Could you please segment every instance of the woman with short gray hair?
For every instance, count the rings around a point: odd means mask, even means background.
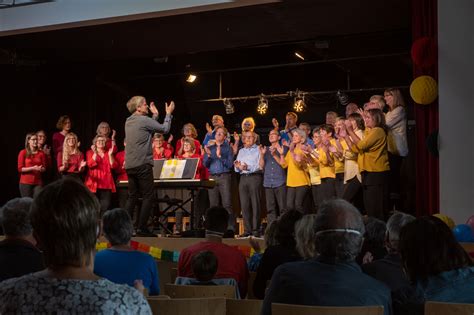
[[[131,219],[127,211],[118,208],[105,212],[102,219],[103,229],[105,236],[112,246],[108,249],[102,250],[96,254],[94,266],[94,273],[111,281],[117,283],[124,283],[133,287],[136,280],[141,280],[150,295],[159,295],[159,280],[156,262],[151,255],[134,250],[130,245],[131,238],[133,233],[133,227]]]

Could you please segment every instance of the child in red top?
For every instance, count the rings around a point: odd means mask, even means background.
[[[21,150],[18,156],[18,171],[21,175],[20,176],[19,188],[21,197],[32,197],[38,193],[42,185],[42,180],[41,175],[46,169],[46,165],[47,163],[45,153],[38,149],[37,138],[36,133],[28,133],[25,142],[25,149]]]
[[[111,202],[112,192],[116,191],[114,180],[112,175],[112,171],[116,166],[114,155],[113,156],[114,145],[106,152],[105,147],[107,138],[103,136],[96,136],[93,141],[91,148],[86,154],[88,170],[85,181],[85,185],[89,188],[90,191],[96,194],[101,205],[101,215],[109,208]]]

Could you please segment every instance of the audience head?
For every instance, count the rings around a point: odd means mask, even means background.
[[[384,99],[389,108],[390,111],[394,109],[399,106],[405,106],[405,102],[402,95],[400,90],[396,88],[389,88],[384,91]]]
[[[126,103],[127,108],[131,114],[135,113],[140,106],[146,105],[146,99],[142,96],[134,96]]]
[[[109,137],[111,130],[110,125],[106,122],[100,122],[98,126],[96,132],[97,135],[106,136],[104,137]]]
[[[126,210],[119,208],[114,208],[116,209],[109,210],[105,212],[102,218],[103,231],[105,236],[112,246],[123,245],[127,245],[131,239],[133,234],[133,225],[130,216]]]
[[[255,127],[255,123],[254,118],[250,117],[245,117],[247,118],[244,118],[241,125],[242,131],[251,131],[253,132]]]
[[[275,236],[276,236],[276,231],[278,223],[278,222],[279,221],[275,220],[271,222],[269,226],[266,227],[264,234],[264,238],[266,246],[266,247],[273,246],[277,245],[278,243]]]
[[[182,131],[183,136],[188,137],[192,137],[190,138],[196,139],[198,135],[197,131],[195,127],[192,123],[188,123],[183,126]]]
[[[452,232],[446,224],[438,218],[433,216],[417,218],[413,221],[408,223],[401,229],[400,234],[399,249],[402,259],[402,264],[409,278],[412,282],[416,282],[420,280],[426,280],[428,277],[436,275],[442,272],[462,268],[472,265],[470,257],[456,240]]]
[[[385,237],[387,229],[385,222],[379,219],[372,217],[368,217],[365,226],[365,230],[364,241],[374,247],[383,249],[384,245]]]
[[[348,103],[350,104],[346,105],[345,114],[346,114],[346,118],[349,118],[350,115],[354,113],[357,113],[358,109],[359,109],[357,104],[353,103]]]
[[[40,247],[44,252],[45,265],[53,270],[69,266],[79,267],[88,266],[92,263],[92,256],[95,249],[98,231],[98,216],[100,205],[96,197],[79,181],[68,179],[62,179],[45,186],[34,200],[31,211],[31,221],[35,237]]]
[[[336,120],[336,119],[338,116],[336,112],[330,111],[326,113],[326,119],[325,123],[328,125],[332,125],[334,127]]]
[[[227,230],[229,215],[226,209],[222,207],[217,206],[206,209],[205,218],[204,225],[206,230],[214,232],[223,233]]]
[[[353,205],[344,200],[338,199],[334,199],[323,203],[320,207],[316,218],[315,229],[315,251],[322,256],[333,260],[337,262],[346,262],[355,260],[361,249],[365,229],[361,214]]]
[[[351,122],[353,130],[365,130],[365,126],[363,117],[358,113],[353,113],[348,116],[348,120]]]
[[[400,231],[406,224],[415,220],[415,218],[411,215],[400,212],[396,212],[391,216],[387,222],[387,229],[385,239],[387,250],[391,253],[396,253],[399,251],[399,247]]]
[[[194,276],[198,281],[203,282],[207,282],[213,279],[217,271],[218,267],[218,260],[215,254],[211,251],[202,251],[192,257],[191,264]]]
[[[295,248],[296,244],[295,235],[295,226],[296,222],[300,220],[303,216],[301,212],[294,210],[290,210],[281,215],[278,221],[275,234],[275,238],[279,245],[286,246],[286,247]]]
[[[304,216],[296,223],[295,228],[296,248],[302,258],[307,259],[312,258],[316,256],[314,239],[315,241],[315,232],[316,214],[309,214]]]
[[[32,232],[32,228],[30,218],[30,209],[34,199],[27,197],[21,198],[16,198],[9,201],[0,209],[1,217],[1,221],[4,233],[8,237],[21,238],[31,236]]]
[[[72,124],[69,116],[67,115],[63,115],[62,117],[61,115],[57,122],[56,127],[58,129],[62,131],[70,131]]]

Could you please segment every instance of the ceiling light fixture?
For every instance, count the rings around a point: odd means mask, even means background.
[[[197,75],[193,74],[189,74],[186,80],[186,82],[191,83],[192,83],[197,79]]]
[[[223,102],[225,109],[226,114],[233,114],[235,112],[235,108],[232,102],[228,99],[224,99]]]
[[[304,56],[300,53],[298,52],[296,52],[294,53],[296,57],[303,61],[305,60]]]
[[[268,99],[262,94],[259,99],[258,102],[257,111],[260,115],[264,115],[267,113],[268,109]]]
[[[293,110],[296,112],[302,112],[306,110],[306,105],[304,97],[304,93],[298,92],[297,91],[297,95],[294,100]]]

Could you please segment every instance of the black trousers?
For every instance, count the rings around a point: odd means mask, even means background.
[[[320,185],[313,185],[311,186],[311,190],[313,202],[314,207],[316,212],[318,211],[320,202],[320,186],[322,185],[318,184]]]
[[[319,200],[320,204],[325,201],[330,200],[336,198],[335,179],[336,178],[322,178],[320,187],[319,192]]]
[[[287,190],[287,210],[296,210],[302,213],[309,212],[309,208],[305,212],[304,206],[304,202],[306,195],[308,192],[310,188],[309,187],[311,186],[300,186],[296,187],[288,187]]]
[[[232,179],[230,173],[223,173],[221,174],[213,175],[209,176],[216,181],[216,186],[208,190],[210,207],[217,206],[222,206],[227,210],[229,214],[228,229],[235,231],[235,218],[232,206],[232,200],[231,187]]]
[[[354,176],[354,177],[346,182],[343,195],[342,198],[347,201],[352,203],[354,200],[357,194],[361,189],[362,187],[362,183],[358,180],[357,176]]]
[[[338,198],[342,198],[344,191],[344,173],[336,173],[335,184],[335,189],[336,197]]]
[[[138,228],[141,230],[147,230],[147,223],[151,214],[154,202],[154,193],[153,176],[152,165],[148,164],[137,167],[125,170],[127,171],[129,185],[128,190],[128,199],[125,208],[133,219],[133,212],[140,196],[142,196],[142,202],[139,219],[138,220]]]
[[[361,173],[362,177],[363,195],[365,209],[368,215],[383,220],[387,218],[389,213],[388,190],[388,183],[389,173],[388,171],[380,172],[365,172],[365,171]]]
[[[109,210],[111,202],[112,196],[112,191],[108,189],[97,189],[96,193],[95,194],[97,197],[99,201],[101,207],[100,210],[100,217],[102,217],[105,212],[105,211]]]
[[[258,235],[260,230],[260,211],[261,213],[260,204],[261,200],[262,178],[262,174],[252,174],[248,175],[241,175],[239,185],[239,193],[242,212],[243,219],[244,223],[244,233]]]
[[[20,183],[19,186],[20,196],[23,197],[27,197],[34,198],[40,192],[42,187],[38,185],[34,185],[24,184]]]
[[[285,184],[279,187],[271,188],[265,188],[265,193],[267,213],[267,227],[281,215],[286,212],[286,206],[287,188]]]

